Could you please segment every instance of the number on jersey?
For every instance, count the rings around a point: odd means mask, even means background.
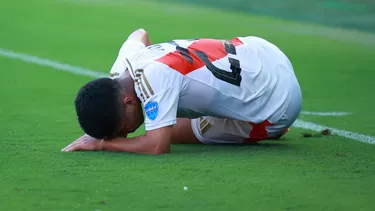
[[[191,64],[193,64],[194,60],[191,54],[192,53],[202,61],[207,68],[217,78],[221,80],[236,86],[240,86],[242,80],[241,73],[241,69],[239,60],[232,58],[228,57],[230,68],[232,72],[227,71],[219,68],[214,65],[210,60],[207,54],[210,49],[204,50],[190,50],[188,46],[188,48],[184,48],[180,46],[174,41],[170,41],[169,44],[176,46],[176,49],[185,60]],[[217,40],[224,48],[226,53],[236,55],[236,49],[234,45],[229,41],[225,41],[221,42],[222,41]],[[205,40],[197,40],[194,42],[194,46],[205,45]]]

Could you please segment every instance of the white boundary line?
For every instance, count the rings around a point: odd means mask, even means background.
[[[327,126],[316,124],[314,123],[301,120],[300,121],[299,119],[294,122],[293,127],[299,128],[312,130],[315,131],[321,131],[327,129],[331,130],[333,134],[347,138],[355,140],[362,142],[371,144],[375,144],[375,137],[357,133],[348,131],[342,130],[336,128],[332,128]]]
[[[0,48],[0,56],[13,59],[20,60],[30,63],[38,64],[38,65],[51,67],[57,70],[68,72],[75,74],[93,77],[95,78],[100,77],[106,77],[107,75],[103,73],[100,73],[96,71],[80,67],[62,63],[55,61],[34,56],[27,54],[14,52],[12,51]],[[325,129],[330,129],[333,133],[343,137],[355,140],[366,143],[375,144],[375,137],[343,130],[332,128],[326,126],[313,123],[301,120],[296,120],[293,126],[297,128],[307,129],[314,131],[321,131]]]
[[[306,115],[321,116],[342,116],[351,115],[351,113],[349,112],[316,112],[302,111],[301,114]]]
[[[0,48],[0,56],[1,56],[18,60],[21,60],[25,62],[37,64],[42,66],[46,66],[54,68],[54,69],[72,73],[74,74],[88,76],[97,78],[98,77],[104,77],[109,75],[107,75],[99,72],[84,68],[67,64],[61,63],[51,60],[38,57],[27,54],[15,52]]]

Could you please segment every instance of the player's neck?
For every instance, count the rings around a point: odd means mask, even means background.
[[[134,82],[128,71],[126,71],[123,76],[123,77],[117,79],[119,82],[121,86],[122,91],[127,95],[135,94],[134,86]]]

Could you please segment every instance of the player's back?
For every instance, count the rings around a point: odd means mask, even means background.
[[[276,121],[282,116],[288,103],[290,92],[289,82],[290,75],[294,75],[289,60],[276,46],[260,38],[254,37],[245,37],[226,41],[210,39],[176,40],[151,46],[134,54],[130,61],[136,69],[142,69],[147,76],[150,87],[161,92],[165,89],[174,89],[179,94],[178,101],[177,117],[195,118],[201,116],[210,116],[222,118],[229,118],[257,123],[265,120]],[[144,96],[150,92],[139,86],[137,94]],[[137,73],[134,73],[135,81],[139,82],[143,80],[138,72],[139,80],[137,81]]]

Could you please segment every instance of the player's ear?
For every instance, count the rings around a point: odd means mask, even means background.
[[[133,98],[129,96],[128,96],[124,98],[122,103],[123,103],[124,106],[136,106],[136,99]]]
[[[122,104],[125,106],[131,105],[133,100],[129,97],[127,96],[122,99]]]

